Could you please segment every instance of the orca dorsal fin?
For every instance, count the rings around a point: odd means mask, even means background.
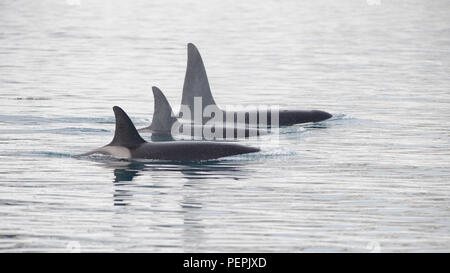
[[[172,126],[177,120],[167,99],[161,90],[153,85],[152,89],[154,98],[154,110],[152,122],[149,128],[153,134],[170,134],[171,132]]]
[[[194,44],[188,42],[188,55],[186,73],[183,88],[181,105],[186,105],[192,112],[194,107],[194,97],[201,97],[202,101],[203,111],[206,106],[211,105],[216,105],[216,104],[212,95],[206,72],[205,67],[200,54],[198,50]]]
[[[141,144],[146,142],[139,134],[136,129],[134,125],[128,115],[118,106],[114,106],[113,109],[115,116],[115,133],[114,137],[112,141],[108,146],[123,146],[129,148],[135,147]]]

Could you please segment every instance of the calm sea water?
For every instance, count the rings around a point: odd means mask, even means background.
[[[169,252],[255,251],[300,252],[306,251],[383,252],[450,251],[450,76],[450,6],[448,0],[390,1],[384,0],[320,1],[129,1],[73,0],[25,1],[0,1],[0,252],[124,251]],[[318,124],[300,125],[281,129],[277,142],[267,136],[238,142],[262,148],[260,153],[207,162],[186,164],[162,162],[124,162],[98,157],[78,159],[71,156],[109,143],[115,130],[112,106],[119,105],[127,111],[138,127],[148,126],[153,112],[152,84],[161,87],[174,108],[179,107],[186,63],[186,45],[189,41],[196,44],[204,59],[214,96],[219,105],[275,103],[291,109],[320,109],[333,113],[333,119]]]

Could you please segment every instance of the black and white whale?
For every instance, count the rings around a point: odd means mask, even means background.
[[[195,161],[215,159],[228,156],[258,152],[260,149],[232,143],[200,141],[177,141],[155,142],[146,142],[139,134],[134,125],[126,113],[119,106],[113,106],[116,121],[115,126],[115,134],[113,140],[107,145],[81,155],[79,156],[85,156],[95,154],[100,154],[112,156],[117,158],[130,159],[151,159],[177,161]]]
[[[224,116],[234,116],[234,122],[236,122],[239,115],[245,115],[245,123],[256,123],[260,124],[262,119],[268,126],[275,125],[273,121],[274,119],[278,119],[278,126],[286,126],[303,123],[314,122],[319,122],[330,118],[333,116],[326,112],[318,110],[285,110],[281,109],[275,112],[273,111],[266,111],[262,113],[256,110],[256,112],[247,111],[243,112],[237,111],[233,111],[233,113],[228,113],[218,107],[212,95],[204,64],[198,49],[192,43],[188,43],[188,55],[186,72],[183,89],[181,105],[187,107],[191,113],[195,111],[194,107],[195,103],[194,98],[201,98],[202,108],[202,113],[207,106],[216,106],[218,111],[222,112]],[[255,122],[253,122],[250,116],[257,117]],[[208,122],[208,118],[203,118],[202,123]],[[277,113],[278,117],[272,117],[272,115],[276,115]],[[190,120],[194,120],[193,115]],[[263,113],[265,117],[261,117]]]
[[[137,130],[140,132],[148,132],[152,133],[152,139],[155,137],[162,136],[173,137],[174,135],[195,136],[200,138],[209,140],[216,139],[245,138],[267,134],[267,131],[255,128],[246,128],[237,124],[224,125],[223,123],[219,124],[214,124],[211,122],[206,124],[184,123],[178,120],[178,119],[174,114],[170,105],[167,99],[161,90],[153,85],[152,89],[154,98],[154,111],[152,121],[150,126]]]

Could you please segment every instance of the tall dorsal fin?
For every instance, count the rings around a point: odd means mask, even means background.
[[[202,112],[206,106],[216,104],[213,98],[207,76],[205,68],[200,54],[197,48],[192,43],[188,43],[188,56],[186,72],[183,89],[182,98],[181,104],[187,106],[193,113],[194,103],[194,97],[202,97],[202,103],[203,107]]]
[[[134,125],[126,113],[118,106],[114,106],[113,109],[115,116],[116,124],[114,137],[112,141],[108,146],[123,146],[129,148],[135,147],[141,144],[146,142],[139,134],[136,129]]]
[[[177,120],[167,99],[159,88],[153,86],[152,89],[154,97],[154,110],[152,122],[149,128],[153,134],[170,134],[173,125]]]

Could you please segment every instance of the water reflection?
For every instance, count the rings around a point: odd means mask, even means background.
[[[204,163],[200,162],[190,163],[177,163],[179,162],[161,163],[135,162],[124,161],[117,163],[107,163],[106,166],[114,168],[114,183],[127,182],[132,181],[134,177],[144,175],[145,173],[158,172],[176,172],[183,174],[183,177],[190,180],[203,179],[221,179],[225,178],[237,180],[243,179],[247,177],[248,172],[242,169],[241,163],[234,162],[226,163],[218,161],[209,161]],[[166,174],[170,177],[170,173]]]
[[[145,164],[138,162],[116,162],[113,164],[109,162],[110,166],[115,166],[114,173],[114,178],[113,182],[115,187],[114,186],[114,191],[113,198],[114,206],[126,206],[130,204],[129,202],[133,196],[131,191],[123,189],[123,187],[129,185],[132,180],[137,176],[141,175],[141,170],[145,169]]]
[[[114,180],[113,178],[114,189],[113,200],[115,206],[128,206],[133,196],[130,190],[124,189],[133,184],[132,182],[135,177],[144,175],[159,176],[163,172],[165,177],[177,177],[176,172],[189,181],[184,184],[184,187],[196,187],[195,181],[209,179],[228,179],[239,180],[248,178],[249,171],[242,168],[242,162],[236,161],[225,162],[217,160],[217,161],[187,163],[177,162],[150,162],[128,161],[109,161],[103,165],[108,168],[113,168]],[[183,203],[187,206],[200,207],[195,201],[187,200]],[[142,188],[155,188],[156,186],[135,184],[134,186]]]
[[[226,178],[234,180],[240,180],[248,177],[248,170],[242,167],[246,162],[232,161],[214,161],[190,163],[164,162],[145,162],[113,161],[103,164],[108,168],[112,168],[114,175],[113,183],[114,187],[113,200],[113,206],[129,206],[135,198],[130,190],[125,189],[131,186],[134,188],[139,187],[141,191],[155,190],[155,188],[163,188],[162,186],[152,185],[143,185],[139,182],[133,183],[133,179],[138,176],[149,175],[157,178],[162,174],[167,177],[181,177],[186,179],[180,179],[183,189],[181,192],[182,198],[178,203],[179,211],[183,218],[182,233],[183,245],[187,251],[199,248],[201,243],[204,242],[206,233],[205,216],[209,215],[205,207],[204,200],[205,196],[202,192],[204,188],[207,179],[220,180]],[[173,228],[169,224],[163,228]],[[164,206],[168,204],[158,204],[157,206]],[[164,186],[170,189],[173,185]],[[135,194],[138,192],[133,190]]]
[[[198,249],[199,245],[204,241],[205,227],[202,223],[204,216],[202,212],[204,205],[199,199],[196,194],[189,194],[193,191],[199,190],[197,184],[190,181],[188,181],[182,186],[190,188],[186,191],[183,191],[183,197],[182,202],[180,202],[181,211],[183,212],[183,231],[182,235],[183,243],[182,245],[186,247],[185,251],[189,251],[189,249]]]
[[[242,179],[246,177],[246,172],[242,170],[240,165],[231,163],[232,164],[217,162],[213,162],[206,164],[199,164],[185,165],[178,170],[183,174],[186,179],[192,180],[215,179],[221,179],[226,178],[231,179],[238,180]]]
[[[145,165],[142,163],[127,163],[127,164],[122,167],[123,168],[118,168],[114,169],[114,177],[115,175],[114,183],[130,181],[132,181],[135,176],[137,176],[141,175],[140,171],[144,169]]]

